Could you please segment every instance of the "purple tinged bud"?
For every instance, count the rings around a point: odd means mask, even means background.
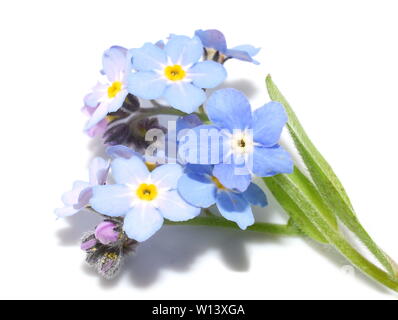
[[[95,232],[95,236],[98,241],[105,245],[115,242],[119,239],[119,232],[115,230],[117,226],[112,222],[108,221],[104,221],[97,226]]]
[[[81,243],[81,250],[82,250],[86,251],[92,248],[97,244],[97,240],[96,239],[92,239],[90,240],[89,240],[85,242]]]

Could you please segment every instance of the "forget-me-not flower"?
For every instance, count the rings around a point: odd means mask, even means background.
[[[168,104],[175,108],[187,113],[191,113],[205,101],[206,95],[203,88],[213,88],[219,85],[226,77],[226,71],[222,65],[213,61],[199,61],[203,53],[203,45],[198,37],[191,38],[184,36],[172,35],[167,43],[165,44],[163,49],[157,45],[150,43],[146,43],[140,48],[130,50],[129,54],[131,57],[133,68],[138,71],[129,75],[128,88],[130,93],[144,99],[165,99]]]
[[[122,105],[128,93],[127,88],[127,77],[131,70],[131,63],[127,57],[128,50],[118,46],[114,46],[104,52],[102,61],[103,63],[103,68],[101,72],[104,76],[104,79],[96,84],[91,93],[85,97],[85,105],[96,109],[86,125],[85,130],[89,130],[106,117],[108,113],[117,111]]]
[[[229,220],[237,223],[241,229],[245,229],[254,223],[254,217],[252,212],[251,205],[257,205],[263,207],[267,205],[267,200],[264,192],[256,184],[252,183],[249,186],[244,192],[227,188],[213,175],[213,167],[209,165],[186,165],[185,174],[179,179],[178,186],[178,190],[180,194],[186,201],[195,206],[203,208],[208,208],[215,203],[222,216]]]
[[[163,224],[165,218],[172,221],[183,221],[191,219],[199,215],[201,209],[191,205],[181,198],[177,190],[177,185],[178,179],[183,175],[183,170],[181,166],[177,164],[168,164],[157,167],[151,173],[140,157],[133,156],[129,158],[117,158],[112,161],[111,166],[111,171],[116,184],[112,185],[97,186],[93,188],[93,195],[90,200],[90,205],[97,211],[105,215],[113,217],[124,217],[124,222],[123,229],[129,238],[139,241],[144,241],[149,238],[160,229]]]
[[[87,205],[92,194],[92,187],[96,185],[101,185],[105,184],[107,179],[109,168],[109,162],[99,157],[97,157],[91,161],[89,169],[89,182],[81,181],[75,181],[71,190],[63,194],[62,199],[65,207],[56,209],[55,214],[60,218],[71,216],[79,211]]]
[[[194,139],[187,139],[180,142],[180,149],[188,152],[189,156],[185,158],[189,163],[204,164],[215,164],[213,174],[227,188],[245,191],[250,184],[253,176],[264,177],[272,176],[281,173],[290,173],[294,170],[291,155],[278,144],[282,130],[287,120],[286,112],[281,104],[273,101],[256,110],[252,113],[249,102],[243,93],[237,90],[228,88],[216,91],[209,98],[206,105],[206,112],[212,124],[195,127],[192,131]],[[211,139],[213,131],[219,139]]]
[[[255,65],[260,63],[252,58],[260,51],[260,48],[256,48],[250,45],[241,45],[228,49],[225,37],[219,30],[211,29],[209,30],[197,30],[194,35],[198,36],[201,40],[203,45],[206,48],[208,56],[212,56],[215,60],[219,60],[216,55],[222,55],[221,60],[223,63],[226,59],[233,58],[254,63]]]

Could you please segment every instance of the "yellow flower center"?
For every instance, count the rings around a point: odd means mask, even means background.
[[[122,82],[118,81],[114,81],[108,88],[108,97],[110,98],[114,98],[122,89]]]
[[[111,122],[119,118],[118,116],[112,115],[108,115],[107,117],[106,115],[106,120],[109,122]]]
[[[149,162],[145,162],[145,164],[149,171],[153,171],[157,166],[157,163]]]
[[[214,184],[215,184],[218,189],[222,189],[222,190],[226,189],[224,185],[214,176],[211,176],[211,179]]]
[[[167,66],[164,71],[167,78],[172,81],[178,81],[184,79],[186,75],[186,73],[180,65],[176,65],[172,66]]]
[[[137,190],[136,193],[139,199],[148,201],[152,201],[153,200],[157,197],[158,193],[157,187],[153,184],[146,184],[144,183],[140,185]]]

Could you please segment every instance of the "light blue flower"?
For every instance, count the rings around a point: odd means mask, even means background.
[[[85,130],[88,131],[105,118],[108,113],[117,111],[122,105],[128,93],[127,88],[127,77],[131,70],[131,64],[127,56],[128,50],[118,46],[114,46],[104,52],[103,57],[103,67],[101,74],[105,77],[91,90],[93,91],[84,98],[85,105],[91,108],[96,108],[86,125]]]
[[[254,219],[251,207],[251,205],[255,205],[263,207],[267,205],[267,200],[264,192],[255,184],[251,183],[247,189],[243,192],[227,188],[213,175],[213,167],[205,165],[186,165],[185,174],[178,180],[178,191],[183,198],[192,205],[203,208],[207,208],[214,204],[216,204],[222,216],[231,221],[236,222],[241,229],[245,229],[254,223]]]
[[[111,171],[116,184],[112,185],[98,186],[93,188],[93,195],[90,201],[90,205],[97,211],[105,215],[113,217],[124,217],[124,222],[123,229],[129,238],[139,241],[144,241],[149,238],[160,229],[164,222],[164,218],[174,221],[183,221],[191,219],[200,214],[200,209],[189,204],[183,200],[177,191],[177,181],[183,175],[183,170],[181,166],[177,164],[168,164],[160,166],[150,172],[141,158],[134,156],[127,158],[117,158],[112,161],[111,166]]]
[[[128,89],[130,93],[144,99],[155,99],[162,98],[166,100],[168,104],[175,108],[187,113],[191,113],[205,101],[206,95],[202,88],[213,88],[219,85],[226,77],[226,71],[222,65],[213,61],[198,62],[203,54],[203,45],[198,37],[191,38],[184,36],[180,36],[172,35],[163,49],[157,45],[150,43],[144,44],[141,48],[135,49],[131,49],[129,53],[132,59],[133,68],[138,71],[131,74],[128,80]]]
[[[65,207],[56,209],[55,213],[57,217],[61,218],[73,215],[79,211],[87,205],[92,194],[92,187],[96,185],[101,185],[105,184],[107,179],[109,168],[109,162],[99,157],[93,159],[90,165],[89,170],[89,182],[81,181],[76,181],[74,182],[72,190],[67,192],[63,194],[62,199]]]
[[[197,30],[194,35],[198,36],[201,40],[203,45],[207,50],[208,55],[216,56],[217,53],[226,56],[221,60],[225,61],[226,59],[233,58],[254,63],[255,65],[260,63],[252,58],[260,51],[260,48],[256,48],[250,45],[242,45],[238,46],[228,49],[225,37],[221,32],[217,30],[212,29],[210,30]],[[210,53],[213,49],[214,53]]]
[[[281,173],[290,173],[294,170],[291,155],[278,144],[282,130],[287,120],[287,116],[282,105],[277,102],[271,102],[256,110],[252,113],[250,105],[243,93],[234,89],[222,89],[213,93],[207,101],[206,111],[212,124],[199,126],[192,129],[191,135],[194,139],[181,139],[180,148],[188,152],[189,156],[185,158],[189,163],[204,164],[215,164],[213,174],[225,187],[242,191],[247,190],[253,176],[264,177],[272,176]],[[210,138],[215,136],[211,133],[215,133],[216,139]]]

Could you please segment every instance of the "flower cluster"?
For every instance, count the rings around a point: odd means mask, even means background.
[[[223,34],[216,30],[197,30],[193,36],[170,35],[166,42],[146,43],[138,48],[128,49],[117,46],[112,47],[103,53],[102,78],[85,98],[83,111],[90,117],[84,129],[89,136],[102,135],[110,161],[98,157],[91,162],[88,182],[76,181],[72,190],[63,196],[65,207],[54,211],[58,217],[70,216],[85,208],[104,217],[104,221],[93,230],[83,235],[81,247],[87,254],[87,262],[108,279],[117,274],[124,256],[135,249],[137,244],[150,238],[168,221],[175,222],[189,221],[204,213],[219,216],[236,223],[243,230],[255,223],[252,206],[267,206],[267,198],[261,187],[256,184],[255,177],[267,177],[281,173],[293,172],[293,162],[288,152],[279,145],[281,132],[287,120],[285,110],[280,103],[272,101],[253,111],[248,100],[243,93],[235,89],[219,89],[209,93],[207,89],[217,88],[228,75],[224,63],[231,58],[258,64],[252,57],[260,51],[249,44],[228,49]],[[174,115],[173,120],[168,120],[167,129],[159,115]],[[142,107],[148,100],[152,107]]]

